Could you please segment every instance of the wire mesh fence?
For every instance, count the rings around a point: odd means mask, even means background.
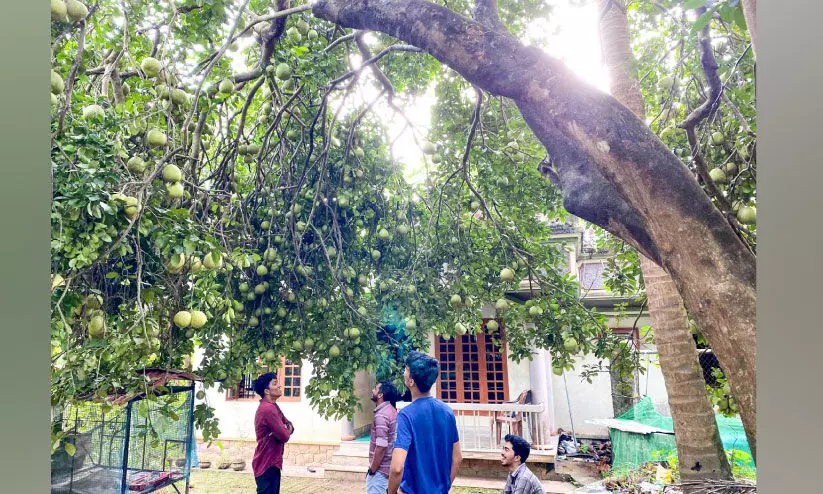
[[[193,427],[194,385],[171,386],[168,393],[153,393],[133,399],[122,405],[114,406],[109,403],[83,402],[65,407],[60,418],[62,430],[66,433],[66,439],[52,457],[51,492],[55,494],[123,494],[129,492],[148,493],[180,481],[188,482],[194,452]]]

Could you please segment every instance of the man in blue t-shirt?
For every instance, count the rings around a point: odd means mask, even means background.
[[[448,494],[462,458],[456,421],[453,410],[441,401],[431,396],[430,392],[439,372],[437,360],[420,352],[412,351],[406,360],[404,372],[404,383],[411,393],[412,402],[397,415],[396,436],[391,462],[388,493],[393,494],[400,492],[407,494]]]

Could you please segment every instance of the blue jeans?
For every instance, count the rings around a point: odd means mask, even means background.
[[[379,471],[373,475],[367,475],[366,480],[366,494],[386,494],[388,487],[388,477],[381,473]]]

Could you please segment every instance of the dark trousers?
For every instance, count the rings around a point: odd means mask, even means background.
[[[257,486],[257,494],[280,494],[281,472],[279,468],[272,466],[262,475],[255,478]]]

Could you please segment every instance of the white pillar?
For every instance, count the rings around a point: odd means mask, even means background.
[[[351,441],[355,439],[354,432],[354,420],[343,419],[340,421],[341,425],[341,441]]]
[[[551,435],[555,435],[557,432],[557,423],[555,417],[554,393],[552,383],[553,382],[552,377],[553,373],[552,366],[552,359],[549,350],[542,350],[544,357],[544,370],[546,378],[546,391],[548,398],[546,412],[548,423],[548,430]]]
[[[539,436],[544,443],[548,441],[552,428],[554,422],[553,417],[553,402],[550,390],[551,382],[547,374],[546,355],[546,351],[541,348],[532,353],[532,359],[529,364],[530,384],[532,395],[532,399],[534,403],[539,403],[543,405],[543,412],[537,425],[539,428]]]

